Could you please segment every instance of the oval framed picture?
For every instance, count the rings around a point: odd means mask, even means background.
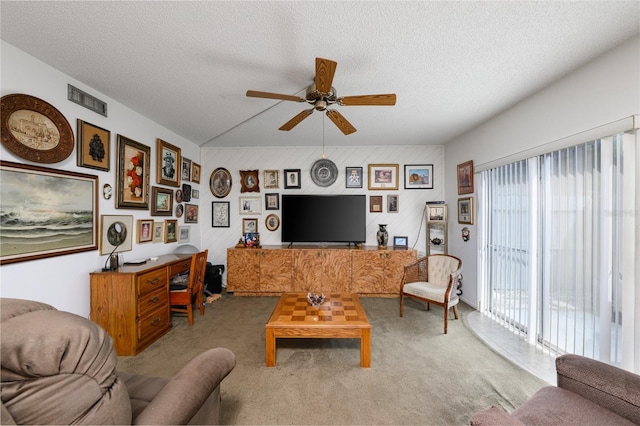
[[[278,229],[280,224],[280,220],[278,216],[275,214],[271,214],[267,216],[265,220],[265,224],[266,228],[270,231],[274,231]]]
[[[223,168],[216,168],[212,173],[210,177],[210,189],[213,195],[218,198],[223,198],[227,196],[230,192],[232,185],[232,179],[231,175],[227,169]]]

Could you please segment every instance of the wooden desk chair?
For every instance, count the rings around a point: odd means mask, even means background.
[[[193,310],[194,306],[200,309],[200,314],[204,316],[204,305],[203,294],[204,278],[208,254],[208,250],[199,253],[193,254],[190,268],[188,281],[185,286],[178,288],[173,287],[170,291],[170,302],[171,312],[187,313],[189,324],[191,327],[194,321],[193,314]]]
[[[458,257],[441,254],[437,254],[423,257],[415,262],[405,266],[400,292],[400,317],[403,317],[403,307],[404,297],[410,297],[427,303],[427,310],[430,310],[430,303],[444,307],[444,334],[447,334],[449,308],[453,308],[455,319],[458,319],[457,305],[459,301],[457,290],[460,275],[462,268],[462,262]]]

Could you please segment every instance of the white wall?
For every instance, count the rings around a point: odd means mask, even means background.
[[[457,194],[456,173],[457,164],[471,160],[477,165],[591,129],[640,112],[640,38],[636,38],[609,52],[488,121],[445,145],[445,190],[447,203],[455,208],[451,209],[450,244],[450,252],[462,258],[464,267],[464,293],[461,299],[475,307],[478,301],[477,282],[477,225],[471,225],[471,239],[466,243],[460,238],[462,225],[457,224],[457,198],[469,196]],[[636,230],[640,225],[640,215],[636,214]],[[477,201],[476,194],[471,194]]]
[[[42,62],[26,54],[3,40],[0,46],[1,95],[23,93],[43,99],[56,107],[65,116],[75,133],[77,118],[111,131],[111,172],[104,172],[76,166],[76,150],[64,161],[54,164],[35,164],[41,166],[99,176],[99,187],[108,182],[115,188],[116,152],[117,133],[151,147],[151,158],[150,185],[156,185],[156,139],[160,138],[181,148],[183,156],[199,163],[200,155],[199,146],[169,131],[158,124],[123,106]],[[106,258],[95,251],[4,265],[0,267],[0,296],[37,300],[51,304],[59,309],[69,311],[87,317],[90,311],[89,294],[89,273],[99,269],[104,265]],[[108,117],[104,117],[67,100],[67,84],[71,84],[108,103]],[[123,253],[125,260],[136,260],[173,251],[178,244],[156,244],[152,243],[136,244],[134,238],[133,251]],[[100,196],[99,207],[100,214],[133,215],[134,223],[138,219],[151,219],[150,211],[115,209],[115,196],[107,200]],[[0,152],[1,160],[34,164],[16,156],[2,146]],[[192,225],[191,244],[200,247],[199,225]],[[158,221],[171,217],[154,217]],[[202,185],[192,184],[196,190]],[[179,226],[183,224],[183,219],[179,219]],[[195,205],[200,200],[192,200]]]

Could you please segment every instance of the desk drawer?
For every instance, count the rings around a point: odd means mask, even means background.
[[[166,308],[168,304],[168,297],[166,288],[162,287],[150,293],[140,296],[138,300],[138,316],[141,318],[145,317],[149,312],[154,310],[161,306]]]
[[[189,270],[191,265],[191,258],[187,258],[177,263],[172,264],[169,268],[169,277],[173,277],[178,274],[183,273]]]
[[[158,309],[150,312],[146,315],[138,320],[137,327],[138,325],[138,344],[142,343],[150,337],[155,335],[170,328],[170,320],[169,309],[165,306],[163,306]]]
[[[140,275],[137,280],[137,294],[141,296],[154,291],[160,288],[168,288],[167,269],[166,267],[164,268],[160,268]]]

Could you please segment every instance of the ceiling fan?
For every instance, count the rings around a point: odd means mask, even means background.
[[[396,94],[379,94],[338,97],[332,83],[338,62],[322,58],[316,58],[316,66],[315,81],[306,88],[306,94],[304,98],[298,96],[250,90],[246,91],[246,96],[251,97],[265,98],[301,102],[306,102],[314,106],[310,109],[304,110],[280,127],[279,130],[288,131],[292,129],[316,110],[321,111],[326,111],[326,114],[337,127],[346,135],[356,132],[356,128],[335,109],[328,109],[331,105],[336,104],[343,106],[393,106],[396,102]]]

